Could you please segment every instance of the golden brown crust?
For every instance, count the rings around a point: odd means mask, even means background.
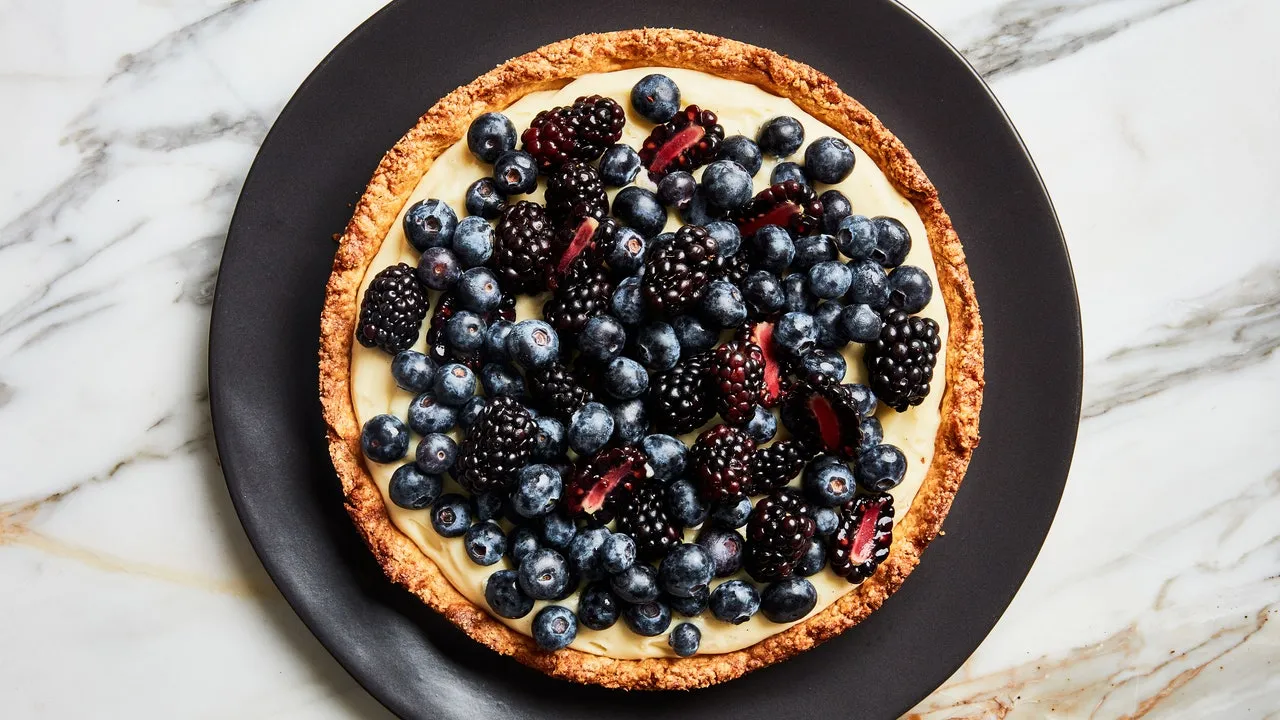
[[[982,325],[961,244],[932,184],[907,150],[866,108],[845,94],[824,74],[769,50],[702,33],[667,29],[645,29],[579,36],[551,44],[503,64],[443,98],[385,155],[357,206],[336,254],[321,321],[320,388],[332,459],[344,488],[347,510],[387,574],[482,644],[558,678],[628,689],[690,689],[725,681],[809,649],[861,621],[895,591],[918,563],[921,552],[938,533],[977,443],[983,380]],[[860,146],[916,209],[925,224],[949,321],[945,394],[933,461],[912,506],[895,530],[891,554],[871,578],[807,620],[747,648],[730,653],[686,658],[612,659],[569,649],[553,653],[539,651],[530,638],[505,626],[463,597],[425,554],[390,522],[381,493],[363,464],[349,378],[359,286],[387,231],[435,157],[463,137],[472,118],[486,111],[501,110],[531,91],[559,86],[580,75],[643,66],[668,66],[694,69],[745,82],[789,99]]]

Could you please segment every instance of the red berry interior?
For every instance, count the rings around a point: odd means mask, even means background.
[[[592,244],[592,239],[599,223],[595,218],[587,217],[580,222],[569,244],[556,265],[556,276],[561,277],[568,271],[573,262],[581,253],[585,249]]]
[[[790,226],[795,216],[803,214],[803,210],[794,202],[786,201],[773,207],[761,215],[738,222],[738,227],[743,237],[749,237],[762,227],[771,224],[786,228]]]
[[[773,322],[760,322],[751,327],[750,340],[762,350],[764,358],[764,380],[765,392],[761,402],[767,407],[773,407],[783,395],[783,374],[772,339],[774,330]]]
[[[833,452],[838,451],[842,444],[842,434],[839,416],[829,400],[819,393],[813,393],[807,402],[816,422],[822,442],[826,449]]]
[[[677,132],[658,149],[649,167],[650,171],[656,175],[662,175],[669,164],[687,150],[697,145],[705,135],[705,129],[698,125],[692,125]]]
[[[869,502],[864,505],[865,509],[857,525],[850,551],[850,559],[852,563],[859,564],[870,561],[873,557],[876,548],[877,526],[884,504],[880,502]]]

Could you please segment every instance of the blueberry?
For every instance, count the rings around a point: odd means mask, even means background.
[[[466,403],[475,393],[477,385],[476,375],[467,366],[457,363],[452,363],[443,367],[437,375],[434,387],[435,398],[439,403],[453,407],[458,407]]]
[[[714,347],[719,337],[719,332],[714,329],[708,327],[693,315],[681,315],[672,319],[670,324],[676,334],[682,353],[689,355],[698,354]]]
[[[688,622],[684,622],[677,625],[671,632],[668,638],[668,644],[679,657],[689,657],[697,653],[700,644],[701,632],[697,626]]]
[[[608,442],[614,431],[614,419],[608,408],[597,402],[588,402],[572,415],[568,431],[568,445],[580,455],[589,456],[594,454]]]
[[[616,319],[608,315],[598,315],[589,319],[579,335],[578,348],[581,354],[598,363],[604,363],[616,357],[625,346],[627,337],[623,325]]]
[[[421,255],[417,267],[416,273],[420,282],[428,288],[434,290],[446,290],[454,286],[461,277],[462,269],[461,264],[454,253],[446,247],[427,248]]]
[[[535,600],[551,600],[559,596],[565,589],[569,581],[569,568],[564,556],[555,550],[547,548],[541,548],[530,553],[520,565],[518,571],[518,581],[522,590]]]
[[[641,159],[634,149],[625,144],[615,144],[605,150],[599,161],[599,174],[601,179],[606,186],[621,187],[629,184],[633,181],[641,167]]]
[[[842,382],[847,370],[847,363],[844,357],[838,353],[822,349],[814,349],[802,358],[802,364],[807,375],[811,377],[816,376],[824,376],[833,380],[838,383]]]
[[[676,522],[686,527],[694,527],[703,523],[707,518],[709,511],[707,506],[701,499],[697,490],[692,483],[687,480],[681,479],[672,483],[666,490],[666,508]]]
[[[816,307],[816,300],[809,294],[807,274],[803,273],[793,273],[782,279],[782,287],[785,299],[782,312],[792,312],[811,313]]]
[[[707,586],[701,586],[690,597],[663,596],[663,601],[670,607],[673,612],[686,617],[696,617],[706,611],[709,605],[710,592]]]
[[[808,272],[810,294],[822,299],[832,299],[841,297],[849,290],[853,274],[852,270],[843,263],[836,261],[823,261],[813,266]]]
[[[881,424],[877,418],[873,417],[864,417],[860,422],[860,431],[861,439],[860,449],[864,451],[880,444],[883,440],[883,429]]]
[[[853,383],[855,384],[846,384],[846,391],[857,406],[859,413],[864,417],[870,416],[874,414],[877,408],[877,399],[871,389],[866,385]]]
[[[558,359],[560,347],[558,335],[551,325],[541,320],[527,319],[516,323],[507,337],[505,343],[508,356],[526,370],[544,367]]]
[[[635,564],[637,552],[636,544],[630,535],[622,533],[614,533],[608,535],[600,546],[598,562],[603,571],[609,574],[615,574],[626,570]]]
[[[664,123],[672,119],[679,110],[680,100],[680,91],[675,82],[667,76],[655,73],[644,76],[632,88],[630,98],[632,106],[639,115],[655,123]]]
[[[424,392],[432,386],[437,369],[435,363],[425,354],[412,350],[402,350],[394,357],[391,366],[391,373],[399,388],[416,393]]]
[[[449,346],[463,355],[469,355],[479,350],[483,344],[484,340],[485,324],[479,314],[470,311],[462,310],[457,312],[446,322],[444,330],[444,337]]]
[[[888,304],[890,293],[888,278],[884,270],[875,260],[851,260],[847,265],[853,272],[850,288],[845,298],[845,302],[849,304],[864,304],[875,310],[881,310]]]
[[[851,173],[855,164],[855,153],[843,139],[835,137],[822,137],[810,144],[805,150],[804,159],[805,172],[813,181],[829,184],[842,183]]]
[[[716,240],[718,256],[729,257],[738,253],[742,243],[742,237],[740,231],[734,223],[722,220],[718,220],[707,224],[705,228],[711,237]]]
[[[831,535],[835,530],[839,522],[839,515],[837,511],[831,508],[824,508],[821,507],[813,509],[813,517],[815,524],[817,534],[824,537]]]
[[[791,265],[792,270],[808,270],[821,263],[838,259],[838,254],[834,239],[828,235],[813,235],[800,238],[795,241],[795,256]]]
[[[794,576],[769,585],[761,595],[760,608],[765,617],[775,623],[784,623],[796,621],[807,615],[816,606],[817,593],[812,583],[803,578]]]
[[[430,393],[422,393],[411,402],[408,411],[408,422],[413,431],[422,435],[439,432],[447,432],[455,426],[458,418],[457,409],[440,402]]]
[[[505,199],[499,191],[493,177],[484,177],[473,182],[465,192],[464,201],[467,212],[472,216],[477,216],[482,219],[491,220],[499,217],[506,205]]]
[[[625,279],[620,282],[611,299],[611,306],[612,314],[625,325],[637,325],[644,319],[645,309],[641,288],[641,279],[637,275]]]
[[[658,597],[657,570],[651,565],[644,563],[635,563],[630,567],[612,576],[610,580],[610,586],[613,592],[621,599],[629,603],[642,603],[652,601]]]
[[[824,568],[826,561],[826,548],[819,539],[811,539],[800,561],[794,568],[795,574],[805,578],[816,574]]]
[[[500,570],[490,575],[485,584],[485,598],[491,610],[500,617],[515,619],[525,616],[532,610],[534,603],[518,586],[516,570]]]
[[[535,615],[532,626],[532,635],[539,648],[548,651],[560,650],[570,645],[576,637],[577,629],[577,620],[575,615],[565,607],[556,605],[549,605],[541,610]]]
[[[503,518],[505,511],[504,506],[506,502],[505,493],[500,491],[492,491],[472,496],[473,521],[477,522],[498,521]]]
[[[808,314],[796,312],[789,312],[781,316],[775,326],[773,339],[781,347],[796,356],[802,356],[815,346],[818,338],[818,328],[813,316]]]
[[[425,473],[437,475],[442,474],[451,470],[456,459],[458,449],[454,440],[447,435],[439,433],[431,433],[422,437],[416,449],[415,461],[419,469]]]
[[[883,321],[880,315],[868,305],[859,303],[847,305],[842,312],[840,320],[841,331],[851,342],[866,343],[875,342],[879,337],[883,325]]]
[[[821,304],[812,315],[818,328],[818,345],[823,348],[838,349],[848,344],[849,338],[844,334],[840,321],[844,307],[841,303],[834,301],[828,301]]]
[[[613,199],[612,214],[627,225],[633,228],[646,238],[651,238],[661,232],[667,220],[667,212],[654,193],[638,186],[628,186],[619,191]]]
[[[540,416],[534,420],[536,426],[535,443],[532,459],[536,461],[547,462],[560,458],[564,453],[567,446],[566,431],[562,421],[549,416]]]
[[[482,566],[488,566],[497,563],[506,551],[506,537],[496,521],[489,520],[469,527],[464,536],[464,548],[469,558],[475,563]]]
[[[712,327],[729,328],[738,326],[746,319],[747,311],[742,292],[736,286],[725,280],[716,280],[708,284],[699,303],[699,310],[702,318]]]
[[[509,150],[501,154],[494,163],[494,181],[498,192],[505,196],[509,196],[529,193],[534,191],[537,185],[537,177],[538,171],[536,162],[530,154],[521,151]]]
[[[486,396],[494,397],[499,396],[507,396],[517,398],[524,398],[526,394],[525,381],[522,375],[509,365],[498,363],[487,363],[481,368],[480,379]]]
[[[677,363],[681,354],[681,346],[676,333],[672,326],[664,322],[653,322],[643,327],[635,337],[633,353],[635,358],[647,369],[654,372],[661,372],[672,369]]]
[[[459,494],[449,493],[439,497],[432,507],[430,517],[433,529],[440,535],[447,538],[458,537],[464,534],[471,524],[472,512],[467,498]]]
[[[887,492],[902,482],[906,469],[906,457],[900,449],[892,445],[881,444],[870,448],[860,454],[855,468],[858,485],[871,492]]]
[[[886,268],[892,268],[901,265],[904,261],[911,248],[912,242],[909,232],[903,224],[895,218],[884,216],[872,218],[875,229],[876,249],[873,253],[873,258]]]
[[[746,204],[752,198],[752,176],[739,164],[731,160],[718,160],[706,166],[702,176],[702,182],[709,204],[722,210],[734,210]]]
[[[909,314],[919,313],[931,300],[933,287],[932,282],[924,270],[918,267],[909,265],[901,265],[893,270],[888,277],[891,303]]]
[[[804,139],[804,129],[800,122],[793,117],[785,116],[778,116],[767,121],[761,126],[757,139],[757,143],[761,151],[766,154],[777,157],[786,157],[795,153],[802,146]]]
[[[411,245],[420,252],[432,247],[444,247],[450,243],[457,224],[457,217],[453,210],[443,201],[436,199],[428,199],[417,202],[408,209],[403,220],[404,232]]]
[[[781,162],[776,165],[771,172],[770,177],[770,184],[776,184],[791,181],[807,186],[808,180],[804,173],[803,168],[798,164],[794,162]]]
[[[452,246],[455,255],[461,265],[468,268],[485,264],[492,255],[494,232],[489,222],[482,217],[473,215],[465,218],[460,222],[454,234]]]
[[[742,580],[729,580],[717,586],[711,593],[709,606],[714,616],[721,621],[737,624],[745,623],[760,609],[761,599],[759,593],[753,585]]]
[[[614,244],[609,250],[606,259],[610,269],[617,275],[622,276],[630,275],[642,269],[646,250],[646,242],[643,236],[632,228],[624,226],[618,230]]]
[[[510,358],[506,348],[506,339],[514,324],[504,319],[498,319],[488,325],[485,332],[483,350],[484,357],[490,361],[504,361]]]
[[[473,267],[463,272],[457,285],[457,297],[464,309],[482,313],[491,311],[497,308],[501,298],[501,290],[498,281],[489,269],[481,267]]]
[[[710,516],[713,521],[723,527],[730,528],[737,528],[745,526],[752,510],[751,500],[745,496],[740,496],[736,498],[726,498],[713,505]]]
[[[518,473],[515,488],[511,495],[511,506],[518,515],[527,518],[539,517],[552,511],[562,496],[563,482],[560,473],[550,466],[545,464],[525,465]]]
[[[539,539],[537,531],[533,527],[526,525],[514,526],[508,536],[508,554],[517,565],[522,562],[525,557],[539,547]]]
[[[707,551],[697,544],[686,543],[674,546],[662,560],[659,567],[658,579],[661,589],[671,595],[679,597],[688,597],[694,594],[698,589],[706,586],[713,577],[713,562]]]
[[[687,208],[692,202],[698,186],[697,182],[688,171],[678,170],[669,173],[660,180],[657,185],[656,198],[665,206],[679,210]]]
[[[877,249],[876,240],[876,227],[870,219],[861,215],[849,215],[841,219],[834,234],[839,252],[852,260],[863,260],[870,259]]]
[[[555,512],[542,516],[541,525],[541,535],[543,543],[553,548],[566,549],[577,532],[577,528],[573,521]]]
[[[680,209],[681,217],[685,224],[691,224],[705,226],[715,220],[716,216],[709,203],[705,190],[702,186],[698,186],[691,201],[685,206]]]
[[[765,225],[757,230],[751,240],[754,253],[755,266],[775,273],[780,274],[790,266],[795,254],[795,245],[788,231],[776,225]]]
[[[671,612],[669,606],[656,600],[632,605],[624,609],[623,616],[628,627],[637,634],[650,637],[660,635],[666,631],[670,624],[671,618]]]
[[[621,611],[621,602],[610,592],[606,583],[593,583],[583,590],[579,598],[577,618],[582,625],[593,630],[605,630],[613,626],[619,618]]]
[[[835,235],[839,228],[841,221],[852,213],[852,207],[847,197],[837,189],[829,189],[821,194],[819,198],[823,208],[822,221],[822,227],[824,232],[830,235]]]
[[[767,442],[775,437],[777,430],[777,418],[773,413],[760,406],[756,406],[752,416],[744,427],[745,432],[759,445]]]
[[[493,163],[502,152],[513,149],[516,144],[516,130],[513,124],[505,115],[495,112],[487,112],[474,119],[468,128],[467,137],[468,149],[480,160],[485,163]]]
[[[608,529],[601,527],[585,529],[573,538],[568,548],[567,555],[570,565],[578,575],[589,582],[603,579],[606,574],[600,562],[599,554],[602,546],[611,533]]]
[[[638,444],[648,430],[648,422],[646,405],[642,396],[617,403],[612,408],[614,423],[613,439],[620,445],[629,446]]]
[[[434,503],[441,493],[443,481],[440,476],[425,473],[412,463],[400,466],[393,474],[389,486],[389,495],[394,504],[405,509],[416,510],[425,509]]]
[[[381,414],[373,417],[364,424],[361,435],[362,450],[367,458],[377,463],[389,463],[399,460],[405,456],[408,450],[410,438],[409,429],[397,416],[386,414]]]
[[[653,471],[653,478],[661,482],[666,482],[678,476],[684,471],[686,464],[687,448],[682,441],[670,435],[664,434],[652,434],[643,439],[641,446]]]
[[[852,499],[857,487],[853,472],[842,462],[815,462],[808,463],[802,477],[802,488],[810,501],[820,506],[833,507],[842,505]]]
[[[618,399],[629,399],[639,397],[647,391],[649,383],[649,377],[643,365],[630,357],[616,357],[607,364],[604,373],[604,387],[609,394]]]
[[[756,175],[762,166],[762,154],[758,145],[748,137],[741,135],[735,135],[724,139],[721,143],[717,158],[735,162],[740,166],[751,176]]]
[[[485,398],[476,396],[466,402],[460,411],[457,411],[457,425],[465,430],[469,430],[474,424],[485,407],[486,403]]]

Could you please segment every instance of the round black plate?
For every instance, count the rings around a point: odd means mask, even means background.
[[[382,10],[345,39],[308,78],[277,119],[249,174],[232,222],[220,273],[211,329],[211,401],[222,465],[240,518],[267,570],[298,614],[348,671],[379,700],[403,717],[455,718],[734,717],[891,717],[903,712],[947,678],[979,644],[1003,612],[1031,566],[1059,503],[1075,441],[1081,391],[1081,335],[1071,267],[1050,200],[1016,132],[989,91],[959,55],[918,18],[888,0],[832,0],[786,6],[764,1],[639,3],[587,1],[536,4],[518,12],[506,3],[401,1]],[[623,693],[556,681],[488,651],[385,579],[348,520],[327,452],[317,397],[318,318],[334,248],[332,236],[340,232],[380,157],[437,99],[509,57],[576,33],[655,25],[694,28],[772,48],[823,70],[880,117],[909,147],[935,182],[965,244],[986,327],[987,390],[982,421],[983,440],[940,539],[902,589],[864,623],[813,651],[729,683],[693,693]]]

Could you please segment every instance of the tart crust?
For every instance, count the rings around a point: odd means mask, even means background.
[[[344,490],[346,509],[390,579],[401,584],[476,640],[531,667],[563,679],[625,689],[691,689],[726,681],[800,653],[850,628],[871,613],[902,584],[942,525],[978,440],[983,378],[982,324],[961,244],[932,184],[905,147],[871,112],[839,89],[831,79],[808,66],[759,47],[703,33],[674,29],[640,29],[572,37],[512,59],[444,97],[383,157],[339,242],[322,312],[319,363],[320,390],[331,456]],[[920,215],[927,233],[950,326],[947,342],[946,385],[932,463],[907,515],[896,525],[890,555],[871,577],[819,613],[752,646],[730,653],[677,658],[614,659],[570,649],[550,653],[538,649],[532,639],[505,626],[461,595],[442,574],[437,565],[391,523],[380,491],[364,466],[350,385],[351,351],[358,314],[357,293],[369,265],[406,200],[436,157],[464,136],[471,120],[483,112],[503,109],[531,91],[556,88],[581,75],[643,66],[663,66],[693,69],[744,82],[789,99],[860,146]]]

